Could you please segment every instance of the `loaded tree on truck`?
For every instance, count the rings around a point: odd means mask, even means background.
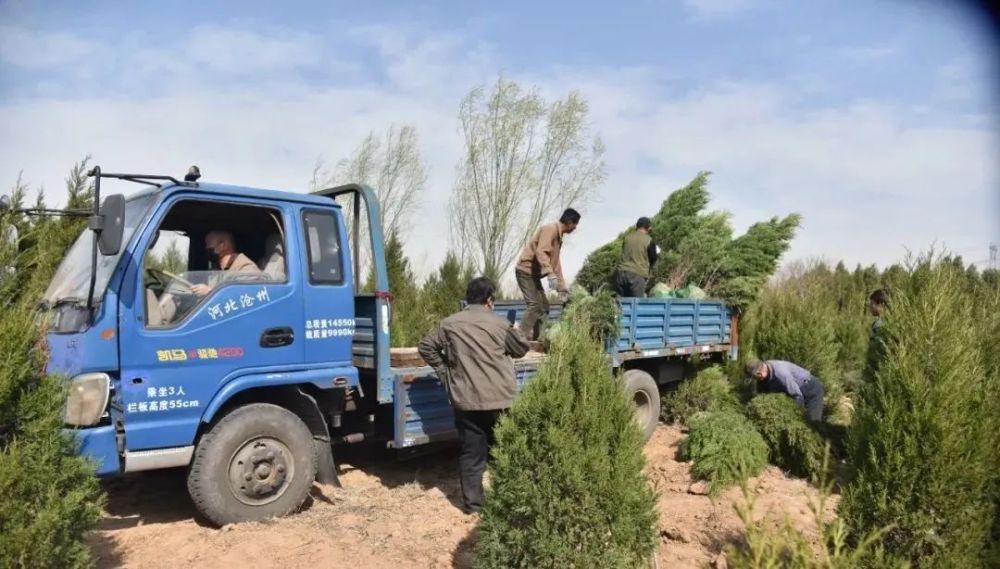
[[[337,446],[371,440],[402,452],[457,437],[448,398],[434,371],[418,362],[393,366],[390,357],[390,321],[394,309],[387,279],[378,204],[372,189],[359,185],[345,185],[308,194],[204,183],[195,167],[182,181],[169,176],[103,173],[98,166],[90,172],[95,184],[95,208],[87,228],[66,253],[41,304],[48,335],[49,373],[63,374],[72,380],[65,412],[66,428],[80,440],[80,452],[93,458],[100,476],[169,468],[186,468],[189,492],[195,505],[212,523],[223,524],[287,515],[301,506],[314,482],[338,484],[334,455]],[[659,415],[659,386],[682,379],[684,360],[697,353],[705,357],[735,357],[736,327],[728,307],[721,300],[621,299],[620,335],[608,345],[609,364],[623,371],[623,385],[636,405],[636,418],[648,439]],[[126,197],[119,194],[100,199],[102,180],[124,180],[149,186]],[[534,354],[515,363],[519,388],[534,375],[545,354]],[[362,258],[370,259],[375,292],[362,292]],[[183,271],[166,270],[160,261],[167,251],[180,254]],[[520,303],[498,303],[498,314],[517,319],[524,308]],[[238,256],[241,269],[218,265],[220,249],[231,266]],[[562,306],[554,305],[551,314],[557,319]]]

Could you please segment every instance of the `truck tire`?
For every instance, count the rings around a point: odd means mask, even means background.
[[[316,477],[317,459],[312,435],[302,420],[289,410],[272,404],[254,403],[237,408],[223,417],[199,441],[188,475],[188,490],[195,505],[204,516],[217,525],[260,520],[287,515],[297,510],[306,499]]]
[[[633,403],[635,410],[635,418],[643,437],[643,442],[647,442],[652,436],[659,421],[660,409],[660,399],[659,390],[653,377],[644,371],[635,369],[625,371],[623,377],[626,394]]]

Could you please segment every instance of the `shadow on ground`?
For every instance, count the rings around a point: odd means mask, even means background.
[[[415,483],[425,490],[437,489],[443,493],[454,507],[462,509],[461,491],[458,477],[457,448],[453,445],[443,445],[430,448],[416,455],[407,455],[390,450],[372,446],[343,447],[334,451],[342,483],[352,470],[359,470],[376,479],[384,486],[391,489]]]
[[[477,525],[460,542],[453,553],[452,560],[453,569],[470,569],[474,566],[476,555],[476,549],[479,537],[479,526]]]

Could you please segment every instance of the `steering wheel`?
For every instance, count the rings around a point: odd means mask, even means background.
[[[165,291],[173,287],[179,288],[180,290],[170,292],[177,294],[191,295],[195,294],[193,290],[193,283],[168,271],[156,268],[147,268],[146,271],[150,276],[163,286]]]

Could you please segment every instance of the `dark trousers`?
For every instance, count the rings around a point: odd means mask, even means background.
[[[515,273],[518,286],[526,302],[527,307],[520,323],[521,332],[530,340],[538,339],[542,334],[547,323],[549,304],[540,278],[516,269]]]
[[[815,422],[821,422],[823,418],[825,392],[822,384],[818,378],[814,377],[800,387],[803,395],[807,415],[810,421]]]
[[[465,411],[454,409],[455,421],[460,443],[459,470],[463,502],[466,512],[478,512],[482,509],[484,501],[483,476],[486,469],[490,448],[495,443],[494,428],[503,410]]]
[[[647,279],[631,272],[618,270],[615,275],[615,290],[619,297],[631,297],[644,298],[646,295],[646,289]]]

